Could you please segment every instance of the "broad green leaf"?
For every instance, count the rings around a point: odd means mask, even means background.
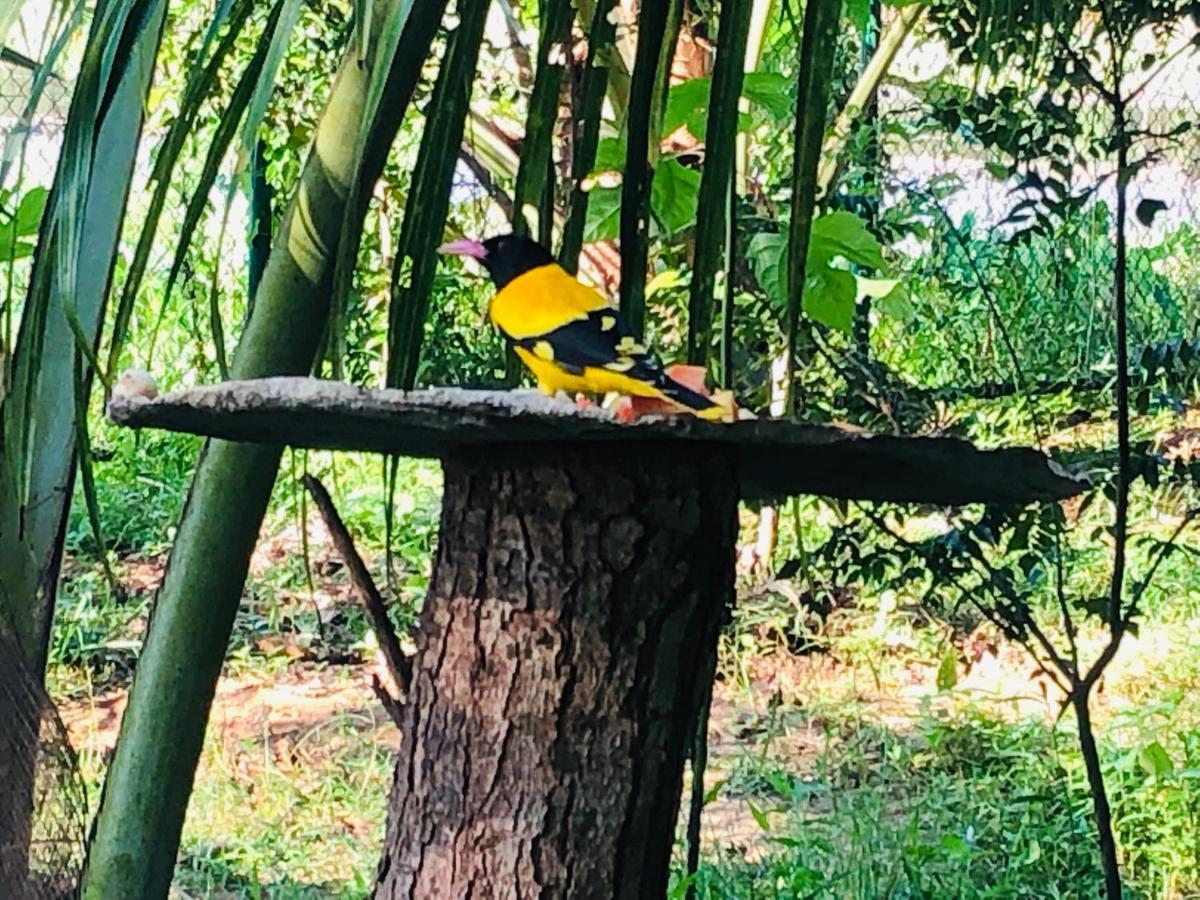
[[[940,848],[952,857],[965,857],[971,853],[971,847],[960,835],[948,834],[942,837],[940,841]]]
[[[596,158],[593,168],[593,173],[600,173],[614,171],[619,172],[623,170],[626,154],[625,143],[623,139],[614,137],[600,139],[597,149]]]
[[[909,321],[915,313],[907,290],[899,279],[871,278],[856,276],[859,298],[869,297],[873,302],[873,308],[883,314],[901,321]]]
[[[1174,770],[1173,761],[1163,746],[1157,740],[1139,750],[1138,760],[1144,770],[1149,776],[1160,778],[1171,774]]]
[[[720,791],[727,783],[729,779],[719,779],[713,786],[706,791],[702,802],[706,805],[715,801],[719,795]]]
[[[902,283],[897,279],[877,279],[858,277],[857,282],[860,295],[874,299],[881,299],[892,293]]]
[[[747,254],[759,285],[774,304],[781,308],[786,305],[787,296],[786,285],[787,245],[786,236],[776,233],[761,233],[751,237]]]
[[[584,243],[608,240],[614,240],[619,236],[620,187],[597,187],[589,192],[589,198],[586,225],[584,231]]]
[[[695,136],[702,139],[704,136],[708,102],[711,87],[711,78],[706,76],[688,80],[674,86],[670,89],[664,113],[662,131],[667,136],[683,125]]]
[[[826,264],[836,256],[841,256],[851,263],[878,270],[886,269],[880,243],[867,229],[864,221],[852,213],[845,211],[836,211],[817,218],[813,223],[809,264],[812,265],[814,260]]]
[[[915,315],[915,310],[911,301],[908,289],[901,283],[897,282],[894,288],[882,296],[874,297],[873,307],[882,314],[903,322],[911,321]],[[866,279],[859,277],[858,282],[861,291],[864,282],[881,282],[885,283],[890,280],[882,280]]]
[[[871,0],[843,0],[843,17],[852,23],[859,32],[864,32],[869,22],[871,11]]]
[[[826,267],[808,275],[806,279],[803,301],[803,310],[816,321],[829,327],[848,333],[852,328],[857,292],[855,277],[849,271]]]
[[[665,231],[672,234],[695,223],[696,205],[701,176],[698,171],[686,167],[672,159],[663,159],[655,170],[651,194],[651,205],[654,216]]]
[[[678,286],[683,283],[683,279],[678,269],[670,268],[656,274],[652,278],[648,283],[646,289],[646,294],[648,298],[661,291],[670,289]]]
[[[701,139],[705,138],[709,97],[711,90],[711,76],[703,76],[685,81],[672,87],[669,92],[663,120],[662,132],[666,136],[684,125],[693,136]],[[745,74],[741,96],[752,103],[763,108],[771,118],[778,121],[791,116],[794,104],[788,79],[775,73],[754,72]]]
[[[0,227],[0,262],[9,262],[29,257],[33,251],[33,245],[27,242],[19,241],[14,233],[12,224]]]
[[[22,236],[31,235],[37,233],[49,193],[45,187],[35,187],[24,195],[14,217],[14,222],[16,234]]]
[[[794,100],[791,91],[791,81],[778,73],[762,72],[752,72],[746,74],[743,84],[742,96],[756,105],[761,107],[776,121],[788,119],[794,112]]]
[[[817,321],[829,327],[844,331],[850,331],[856,302],[859,294],[895,298],[883,305],[901,318],[910,312],[904,287],[891,279],[862,279],[831,263],[840,258],[861,266],[877,269],[885,268],[880,244],[866,229],[861,219],[851,213],[840,211],[819,217],[814,222],[806,275],[804,311]],[[748,255],[760,286],[777,306],[787,306],[787,240],[784,234],[764,233],[751,238]]]

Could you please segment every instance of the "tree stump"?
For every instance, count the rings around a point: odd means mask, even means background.
[[[662,897],[666,891],[686,751],[712,678],[718,634],[733,597],[737,491],[728,447],[649,443],[607,447],[550,445],[456,452],[444,460],[445,489],[437,554],[421,623],[375,896],[381,898]]]

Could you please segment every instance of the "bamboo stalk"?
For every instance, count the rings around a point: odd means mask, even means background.
[[[748,3],[737,0],[723,0],[719,25],[717,51],[710,90],[708,118],[705,139],[705,161],[699,189],[692,279],[689,301],[687,356],[690,364],[707,365],[711,336],[715,277],[729,242],[728,226],[733,213],[729,197],[729,186],[734,168],[740,99],[744,75],[744,63],[751,8]]]
[[[799,65],[794,159],[792,174],[793,185],[788,240],[787,292],[789,301],[787,328],[787,350],[785,372],[785,414],[794,414],[796,397],[793,388],[807,260],[817,196],[817,170],[821,154],[832,69],[836,48],[841,0],[811,0],[806,7]]]
[[[165,896],[172,877],[183,820],[203,739],[206,721],[253,549],[277,472],[281,451],[278,446],[247,446],[212,439],[203,450],[137,668],[114,757],[109,768],[81,892],[88,899]],[[314,143],[266,268],[254,308],[230,367],[235,378],[304,373],[311,367],[327,316],[334,261],[350,185],[358,179],[370,189],[381,169],[358,165],[353,135],[365,126],[385,139],[383,121],[397,123],[403,112],[386,92],[378,118],[364,121],[370,66],[361,66],[356,46],[347,52],[316,131]],[[405,46],[396,56],[397,67],[421,68],[429,46],[405,32]],[[380,11],[377,21],[384,22],[395,8]]]
[[[411,389],[416,381],[431,288],[439,257],[437,249],[443,238],[453,176],[464,131],[474,77],[490,0],[462,0],[457,7],[459,24],[450,37],[428,105],[426,124],[414,171],[392,275],[392,298],[389,319],[387,385]]]
[[[574,111],[573,126],[576,130],[571,163],[570,188],[568,196],[569,209],[563,229],[558,258],[561,265],[573,274],[577,272],[587,215],[589,196],[582,186],[594,166],[599,140],[603,106],[607,88],[609,69],[604,62],[605,56],[614,52],[615,26],[609,15],[615,0],[601,0],[596,5],[589,30],[587,59],[579,92],[579,106]]]
[[[621,279],[620,290],[620,308],[634,333],[640,337],[645,331],[645,277],[648,260],[648,229],[651,212],[651,196],[653,173],[651,141],[658,138],[652,131],[652,116],[660,83],[660,56],[666,36],[671,3],[643,3],[639,16],[636,55],[626,119],[626,154],[621,193],[620,226]]]

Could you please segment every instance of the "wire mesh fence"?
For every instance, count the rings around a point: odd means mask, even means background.
[[[5,723],[0,735],[0,896],[17,900],[56,900],[74,895],[84,858],[88,803],[69,738],[49,696],[24,664],[20,648],[4,626],[0,625],[0,722]]]
[[[917,41],[901,54],[880,94],[877,128],[882,151],[874,177],[883,185],[883,218],[919,211],[926,227],[891,234],[892,242],[907,258],[906,280],[926,330],[920,341],[901,341],[883,352],[899,368],[910,352],[924,354],[920,370],[929,372],[929,359],[944,360],[928,387],[985,388],[1021,375],[1028,381],[1087,378],[1112,367],[1116,197],[1115,155],[1096,151],[1114,136],[1113,111],[1099,95],[1058,113],[1036,83],[1025,93],[999,97],[998,111],[1013,128],[1044,129],[1047,143],[1018,164],[989,144],[969,70],[944,79],[929,76],[947,63],[943,44]],[[1200,131],[1191,127],[1200,113],[1200,80],[1195,77],[1200,54],[1190,31],[1146,29],[1137,39],[1138,52],[1162,65],[1149,67],[1143,89],[1131,78],[1127,128],[1135,136],[1128,219],[1131,346],[1137,351],[1170,338],[1194,337],[1200,313]],[[1051,222],[1035,222],[1035,196],[1052,188],[1081,201]],[[1049,115],[1068,115],[1075,133],[1072,141],[1059,143],[1046,124]]]

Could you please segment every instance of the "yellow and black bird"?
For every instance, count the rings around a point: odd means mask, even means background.
[[[600,293],[584,285],[559,266],[545,248],[530,238],[507,233],[484,241],[462,239],[442,245],[440,252],[474,258],[485,267],[498,290],[489,304],[489,317],[535,376],[539,389],[552,397],[558,393],[620,394],[661,399],[703,418],[720,420],[726,411],[712,399],[673,380],[637,340],[622,315]]]

